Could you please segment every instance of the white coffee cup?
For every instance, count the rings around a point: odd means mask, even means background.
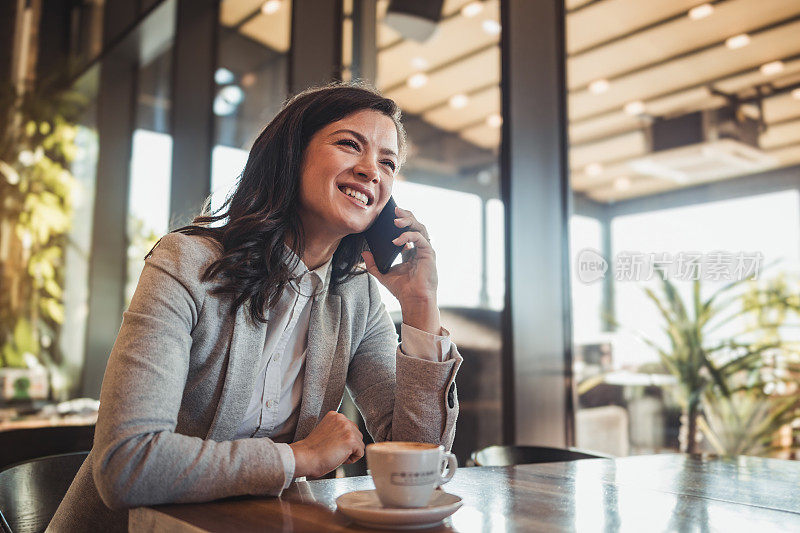
[[[367,445],[366,450],[367,464],[374,482],[378,497],[384,506],[409,508],[426,506],[432,497],[434,489],[448,482],[453,476],[457,468],[457,459],[452,453],[446,452],[442,445],[414,442],[383,442]],[[446,475],[443,471],[447,467]]]

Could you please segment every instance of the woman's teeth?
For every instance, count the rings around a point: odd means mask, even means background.
[[[363,193],[354,190],[348,187],[344,187],[340,190],[346,194],[358,200],[364,204],[364,205],[368,205],[368,197]]]

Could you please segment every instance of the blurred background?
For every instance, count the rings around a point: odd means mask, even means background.
[[[800,319],[800,3],[790,0],[540,0],[406,0],[13,0],[0,7],[0,76],[3,84],[0,150],[0,391],[0,430],[59,425],[92,426],[106,361],[142,268],[144,255],[161,235],[188,222],[209,194],[218,207],[243,169],[251,143],[291,93],[335,79],[362,79],[374,84],[403,109],[411,152],[392,194],[426,224],[437,249],[442,319],[466,359],[457,377],[461,407],[454,451],[463,465],[472,451],[494,444],[576,447],[615,456],[679,451],[795,457],[800,423]],[[402,319],[398,303],[384,290],[384,301],[398,327]],[[756,258],[756,270],[736,270],[743,257]],[[346,401],[343,410],[357,420],[358,414]],[[691,263],[704,268],[689,276]]]

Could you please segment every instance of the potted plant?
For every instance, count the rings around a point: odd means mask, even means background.
[[[0,115],[3,125],[0,129],[0,263],[0,362],[0,374],[3,378],[2,395],[9,399],[23,399],[47,396],[47,368],[57,368],[61,359],[58,349],[58,335],[64,318],[63,297],[63,252],[72,217],[72,197],[76,182],[69,169],[69,164],[76,154],[76,129],[71,120],[80,110],[80,100],[74,93],[59,91],[28,92],[23,95],[8,87],[0,92]]]
[[[701,284],[699,280],[693,281],[690,300],[685,302],[672,282],[661,278],[661,292],[645,287],[645,293],[657,308],[663,320],[662,325],[670,345],[664,346],[638,332],[638,337],[657,352],[663,365],[678,381],[678,399],[684,411],[681,445],[682,452],[698,453],[698,437],[702,409],[705,404],[713,422],[703,425],[710,430],[713,426],[718,436],[729,421],[729,414],[749,401],[754,406],[755,396],[743,401],[741,385],[733,378],[762,367],[765,356],[783,348],[781,340],[762,336],[759,340],[751,338],[754,332],[773,330],[781,325],[780,320],[774,319],[751,325],[721,341],[710,340],[721,327],[739,321],[746,324],[751,323],[754,316],[763,316],[778,311],[799,310],[796,287],[774,285],[768,290],[752,289],[746,298],[737,290],[747,279],[734,281],[722,287],[705,299],[701,297]],[[777,413],[788,413],[792,408],[770,404],[768,416],[785,416]]]

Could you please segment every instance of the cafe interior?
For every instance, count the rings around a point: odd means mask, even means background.
[[[464,359],[457,373],[458,415],[453,449],[459,469],[443,490],[458,497],[458,509],[430,524],[438,531],[737,531],[754,524],[775,532],[800,529],[800,247],[800,1],[784,0],[11,0],[1,8],[0,283],[0,521],[4,531],[44,531],[93,443],[105,366],[145,264],[144,257],[162,236],[190,222],[205,205],[218,209],[235,188],[254,140],[293,93],[337,80],[367,82],[399,105],[408,138],[408,158],[393,182],[392,197],[425,224],[435,249],[441,321]],[[364,458],[316,480],[297,481],[278,498],[251,493],[251,499],[139,508],[128,516],[130,531],[224,531],[230,528],[284,531],[349,531],[359,521],[335,501],[348,490],[373,488]],[[400,302],[381,285],[382,301],[400,335],[402,319]],[[346,393],[339,409],[373,442],[357,407]],[[396,517],[387,527],[411,525]]]

